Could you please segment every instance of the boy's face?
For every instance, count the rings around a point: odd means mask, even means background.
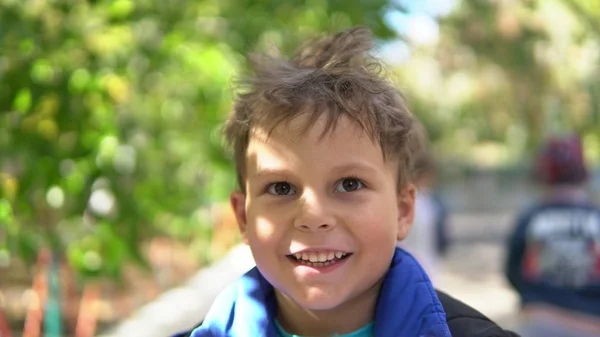
[[[230,199],[237,217],[244,240],[249,244],[259,270],[278,291],[305,309],[318,310],[333,309],[362,295],[377,296],[376,286],[388,269],[397,242],[406,236],[413,220],[414,188],[410,186],[399,192],[397,188],[397,163],[384,160],[380,146],[374,142],[353,123],[346,119],[340,120],[333,132],[320,139],[325,121],[321,119],[302,136],[297,132],[306,120],[304,115],[287,124],[281,123],[267,139],[263,129],[257,128],[251,136],[247,152],[246,173],[246,194],[234,192]]]

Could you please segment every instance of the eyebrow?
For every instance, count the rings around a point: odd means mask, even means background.
[[[248,178],[253,179],[262,178],[266,176],[290,176],[292,175],[290,171],[286,169],[270,168],[261,168],[263,169],[259,169]]]
[[[366,174],[372,174],[376,172],[378,170],[368,163],[364,162],[356,161],[358,162],[353,162],[334,167],[333,171],[337,173],[342,173],[350,171],[358,171],[359,173]]]

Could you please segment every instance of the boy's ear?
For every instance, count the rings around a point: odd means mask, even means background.
[[[244,193],[240,191],[236,191],[231,193],[230,198],[230,203],[236,217],[237,221],[240,231],[243,242],[247,244],[248,242],[246,234],[247,219],[246,214],[245,202],[246,197]]]
[[[415,211],[415,197],[416,189],[413,184],[410,184],[406,187],[398,192],[398,235],[397,240],[400,241],[405,239],[409,232],[411,228],[414,221]]]

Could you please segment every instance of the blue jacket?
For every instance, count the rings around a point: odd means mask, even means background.
[[[585,313],[600,318],[600,210],[591,204],[563,201],[554,201],[534,206],[523,212],[510,239],[506,269],[507,278],[520,295],[522,304],[545,304],[576,312]]]
[[[444,310],[428,277],[416,260],[404,250],[397,247],[389,270],[385,277],[376,308],[374,335],[378,337],[451,337]],[[255,336],[278,337],[274,323],[276,306],[273,288],[260,273],[257,268],[253,268],[219,295],[204,320],[203,324],[192,332],[191,337],[222,336]]]

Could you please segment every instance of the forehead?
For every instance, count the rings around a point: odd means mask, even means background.
[[[260,125],[255,126],[251,131],[251,138],[264,142],[269,141],[269,138],[275,138],[279,140],[284,140],[295,143],[301,141],[326,141],[331,142],[344,137],[346,140],[355,139],[362,142],[364,138],[369,138],[369,136],[359,124],[344,116],[330,118],[324,114],[317,118],[313,118],[310,114],[305,113],[296,116],[289,120],[285,120],[272,127]]]
[[[272,130],[261,127],[256,127],[252,130],[247,152],[247,173],[269,166],[275,166],[279,165],[300,167],[308,161],[313,166],[318,165],[322,170],[337,163],[346,162],[358,159],[371,162],[369,164],[386,166],[381,146],[371,138],[367,134],[358,124],[344,117],[340,118],[335,125],[328,129],[326,118],[320,118],[312,122],[308,116],[301,116],[287,122],[281,123]]]

